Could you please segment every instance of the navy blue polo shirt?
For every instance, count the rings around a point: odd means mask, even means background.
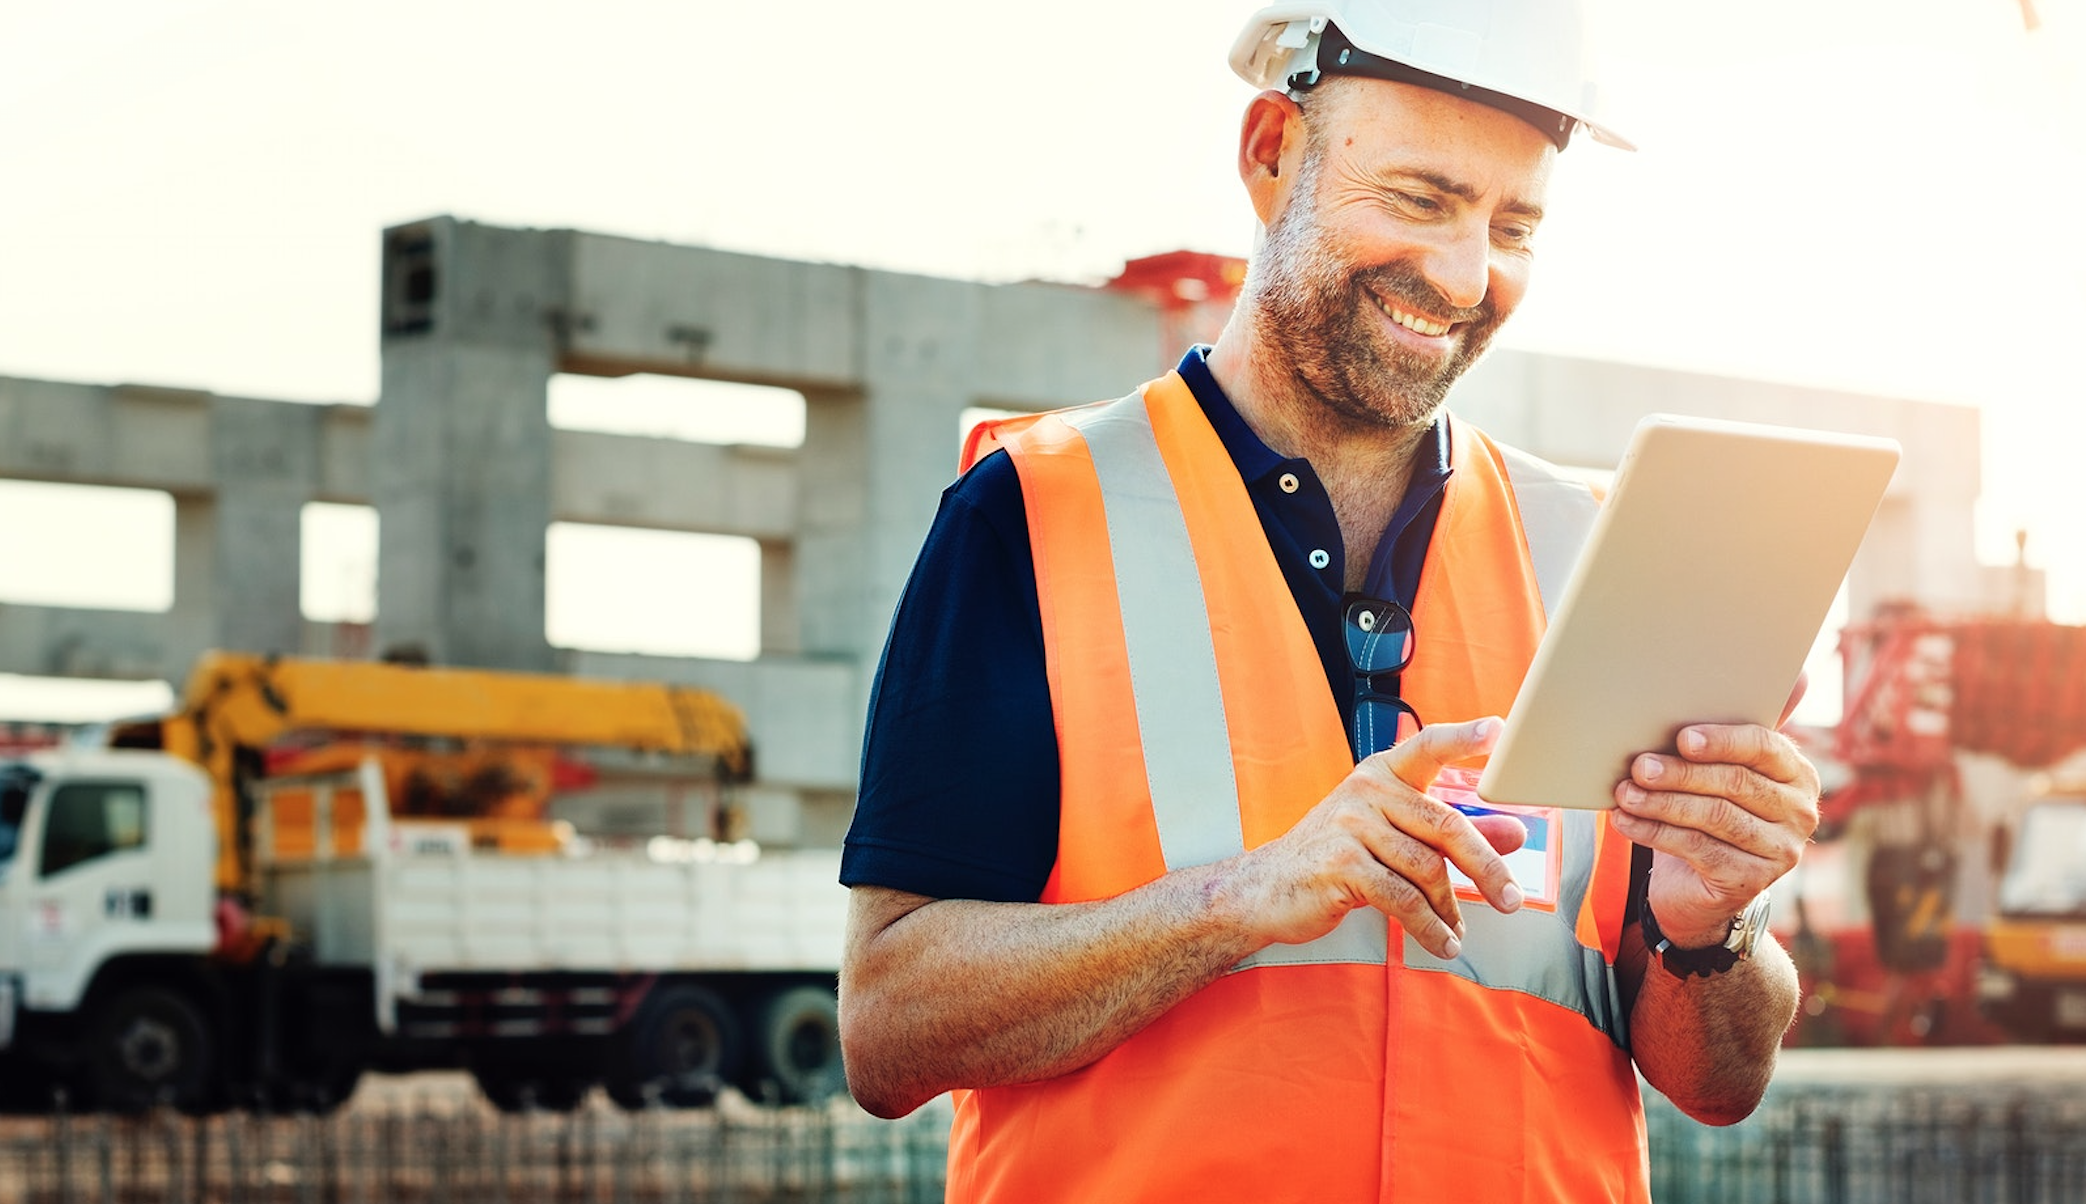
[[[1010,457],[995,452],[948,488],[896,610],[868,710],[859,799],[844,851],[840,879],[847,885],[877,885],[934,897],[1027,902],[1037,901],[1056,858],[1059,797],[1058,756],[1024,498]],[[1355,683],[1341,634],[1345,566],[1340,531],[1328,496],[1306,459],[1284,458],[1264,444],[1235,409],[1208,369],[1206,347],[1195,347],[1177,367],[1239,470],[1268,541],[1316,646],[1344,724],[1351,717]],[[1412,604],[1450,469],[1447,424],[1437,421],[1422,449],[1407,491],[1370,561],[1364,592]]]

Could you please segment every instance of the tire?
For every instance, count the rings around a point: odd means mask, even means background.
[[[640,1008],[634,1019],[618,1037],[610,1071],[604,1082],[611,1100],[627,1110],[644,1109],[651,1101],[678,1108],[702,1107],[714,1102],[719,1090],[737,1074],[745,1051],[739,1028],[728,1005],[712,991],[686,983],[657,989]]]
[[[801,986],[782,990],[764,1001],[758,1012],[754,1098],[771,1099],[783,1104],[818,1103],[847,1091],[838,1034],[837,1000],[831,989],[819,986]]]
[[[184,996],[167,988],[144,986],[123,990],[98,1010],[88,1057],[88,1076],[97,1105],[119,1113],[139,1113],[161,1104],[189,1113],[209,1112],[216,1103],[216,1048],[202,1013]]]

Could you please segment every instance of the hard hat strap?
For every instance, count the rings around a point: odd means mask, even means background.
[[[1535,127],[1563,151],[1579,123],[1573,118],[1527,100],[1468,84],[1369,53],[1355,46],[1335,24],[1328,23],[1318,35],[1315,70],[1293,72],[1284,83],[1291,92],[1305,92],[1316,86],[1326,74],[1352,75],[1426,87],[1504,111]]]

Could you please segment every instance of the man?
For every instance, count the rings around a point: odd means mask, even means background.
[[[1356,0],[1266,10],[1247,28],[1232,61],[1257,86],[1240,134],[1239,171],[1267,236],[1219,342],[1122,401],[1003,425],[947,494],[895,620],[869,719],[862,796],[842,873],[854,894],[840,993],[850,1088],[871,1112],[899,1116],[945,1090],[958,1093],[949,1164],[951,1200],[1647,1200],[1648,1175],[1636,1071],[1698,1118],[1728,1124],[1757,1105],[1795,1005],[1794,969],[1758,926],[1765,889],[1792,866],[1816,822],[1817,776],[1785,737],[1760,727],[1697,725],[1682,732],[1678,755],[1639,756],[1608,814],[1469,815],[1442,798],[1491,747],[1544,624],[1537,509],[1586,501],[1552,472],[1443,414],[1445,394],[1524,294],[1551,161],[1585,120],[1565,1]],[[1504,856],[1541,836],[1534,877],[1515,878]]]

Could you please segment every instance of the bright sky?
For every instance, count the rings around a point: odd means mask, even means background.
[[[1245,254],[1253,231],[1232,167],[1237,120],[1250,93],[1222,61],[1252,2],[1063,0],[1044,6],[816,1],[769,7],[700,0],[597,0],[582,9],[478,0],[362,0],[347,6],[239,0],[3,0],[0,22],[0,374],[183,385],[254,396],[367,403],[377,394],[378,235],[384,225],[444,212],[501,224],[576,228],[966,278],[1100,280],[1129,257],[1182,247]],[[1644,148],[1635,156],[1583,144],[1561,158],[1532,295],[1502,340],[1525,348],[1976,404],[1987,413],[1980,553],[2008,561],[2014,527],[2030,529],[2029,559],[2049,569],[2056,617],[2086,622],[2086,398],[2075,351],[2086,324],[2086,241],[2073,229],[2086,153],[2086,0],[2032,0],[2041,28],[2026,30],[2022,0],[1759,0],[1742,6],[1608,0],[1600,8],[1611,120]],[[353,610],[352,567],[310,567],[321,609]],[[0,492],[0,529],[28,513],[19,495]],[[553,627],[588,608],[553,591]],[[0,572],[0,600],[32,601],[24,584]],[[787,425],[787,407],[726,407]],[[306,521],[362,530],[367,521],[323,513]]]

